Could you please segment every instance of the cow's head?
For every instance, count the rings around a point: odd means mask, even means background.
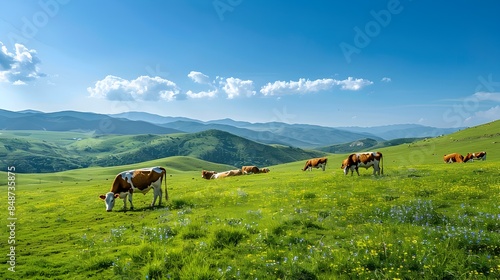
[[[212,179],[215,174],[216,174],[218,173],[214,171],[210,171],[204,170],[202,172],[202,178],[207,179],[207,180]]]
[[[342,170],[343,168],[344,175],[348,175],[349,170],[353,170],[354,171],[356,166],[351,160],[350,162],[350,158],[347,158],[343,160],[341,167]]]
[[[348,159],[344,159],[341,166],[341,169],[346,169],[348,167],[349,159],[347,158]]]
[[[113,192],[109,192],[105,194],[107,195],[100,195],[99,197],[103,200],[105,201],[106,209],[107,212],[111,212],[114,206],[116,198],[120,197],[119,196],[119,194],[114,194]]]

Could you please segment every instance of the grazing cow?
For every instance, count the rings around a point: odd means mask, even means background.
[[[343,169],[346,176],[351,169],[351,177],[354,171],[359,175],[358,167],[363,167],[367,169],[373,166],[374,172],[373,170],[373,175],[377,175],[383,174],[383,157],[382,153],[378,152],[370,152],[366,153],[362,153],[352,154],[347,157],[343,162],[340,169]]]
[[[324,172],[326,167],[327,162],[327,158],[325,157],[321,157],[323,158],[315,158],[307,160],[305,166],[302,170],[303,171],[307,170],[312,171],[312,169],[313,167],[317,169],[321,167]]]
[[[243,174],[247,175],[250,174],[256,174],[260,173],[260,169],[256,166],[242,166],[241,171],[242,169]]]
[[[448,154],[443,156],[443,159],[445,163],[454,163],[452,162],[462,163],[464,162],[464,158],[461,154],[457,153],[451,153],[453,154]]]
[[[125,171],[118,174],[115,178],[110,191],[104,195],[100,195],[100,198],[105,201],[106,207],[106,211],[111,212],[114,206],[116,198],[120,198],[124,200],[124,204],[123,209],[126,210],[126,204],[127,196],[130,203],[130,210],[134,208],[132,200],[132,196],[134,192],[139,192],[145,194],[153,188],[154,190],[154,196],[150,207],[153,207],[158,197],[159,197],[159,206],[161,205],[162,197],[162,190],[161,188],[162,180],[165,180],[165,197],[168,201],[168,194],[166,180],[166,170],[162,167],[155,167],[133,170]]]
[[[464,159],[464,163],[465,162],[469,161],[467,160],[474,161],[475,159],[480,160],[486,160],[486,152],[484,151],[480,152],[472,153],[468,153]]]

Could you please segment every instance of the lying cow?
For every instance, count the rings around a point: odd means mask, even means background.
[[[484,151],[480,152],[472,153],[468,153],[464,159],[464,162],[470,161],[474,161],[475,159],[480,160],[486,160],[486,152]]]
[[[268,168],[259,168],[256,166],[242,166],[242,168],[241,170],[244,175],[257,174],[262,173],[266,173],[270,172],[270,169]]]
[[[158,197],[159,197],[159,206],[161,205],[162,197],[162,192],[161,185],[163,180],[165,180],[165,197],[168,201],[168,194],[166,180],[166,171],[163,167],[159,167],[146,168],[142,169],[125,171],[118,174],[114,180],[110,192],[99,196],[101,199],[105,201],[106,211],[111,212],[114,206],[116,198],[120,198],[123,199],[124,203],[123,209],[126,210],[126,206],[127,196],[130,203],[130,210],[134,208],[132,200],[132,196],[134,192],[139,192],[145,194],[153,188],[154,190],[154,196],[150,207],[153,207]]]
[[[252,174],[256,174],[260,173],[260,169],[256,166],[242,166],[241,170],[245,175]]]
[[[313,167],[317,169],[321,167],[324,172],[326,167],[327,162],[327,158],[325,157],[321,157],[323,158],[315,158],[307,160],[305,165],[303,169],[301,170],[303,171],[307,170],[312,171],[312,169]]]
[[[234,170],[231,170],[223,172],[210,171],[204,170],[202,172],[202,178],[207,179],[207,180],[214,179],[223,178],[231,176],[236,176],[243,175],[242,171],[238,169]]]
[[[269,173],[270,171],[270,169],[268,168],[261,168],[260,170],[259,168],[259,173]]]
[[[231,170],[214,174],[213,179],[223,178],[232,176],[236,176],[243,175],[242,171],[239,169],[235,169],[237,170]]]
[[[347,157],[342,163],[341,167],[344,171],[344,175],[347,175],[351,170],[351,177],[354,171],[359,175],[358,167],[363,167],[367,169],[373,166],[374,172],[373,170],[373,175],[377,175],[383,174],[383,158],[382,153],[378,152],[370,152],[368,153],[362,153],[352,154]]]
[[[457,153],[451,153],[453,154],[448,154],[443,156],[443,159],[445,163],[454,163],[452,162],[462,163],[464,162],[464,158],[461,154]]]

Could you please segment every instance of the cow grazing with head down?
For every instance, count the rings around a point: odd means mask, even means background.
[[[303,169],[301,170],[303,171],[307,170],[312,171],[312,169],[313,167],[317,169],[321,167],[324,172],[326,167],[327,161],[328,159],[325,157],[321,157],[323,158],[315,158],[307,160]]]
[[[468,153],[464,159],[464,162],[470,161],[474,161],[475,159],[480,160],[486,160],[486,152],[484,151],[480,152],[472,153]]]
[[[373,170],[373,175],[377,175],[383,174],[383,157],[382,153],[378,152],[370,152],[366,153],[362,153],[352,154],[347,157],[342,163],[341,167],[344,171],[345,176],[351,171],[351,177],[355,170],[359,177],[358,167],[363,167],[367,169],[373,166],[374,172]]]
[[[464,158],[461,154],[457,153],[453,153],[451,154],[447,154],[443,156],[443,159],[445,163],[454,163],[452,162],[462,163],[464,162]]]
[[[154,190],[154,196],[150,207],[153,207],[158,197],[159,199],[159,206],[161,205],[162,197],[162,192],[161,185],[163,180],[165,180],[165,199],[168,200],[168,194],[166,180],[166,170],[162,167],[157,166],[157,167],[146,168],[121,172],[115,177],[110,191],[104,195],[100,195],[100,198],[105,201],[106,207],[106,211],[111,212],[114,206],[116,198],[120,198],[124,200],[124,204],[123,209],[126,210],[126,202],[128,197],[131,211],[134,208],[132,198],[133,193],[139,192],[145,194],[152,189]]]

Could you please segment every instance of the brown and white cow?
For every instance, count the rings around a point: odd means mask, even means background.
[[[303,171],[307,170],[312,171],[312,169],[313,167],[317,169],[321,167],[324,172],[326,167],[327,161],[328,159],[325,157],[321,157],[323,158],[315,158],[307,160],[305,165],[303,169],[301,170]]]
[[[212,171],[202,170],[202,178],[209,180],[209,179],[213,179],[214,175],[218,173],[216,171]]]
[[[352,154],[347,157],[349,158],[344,159],[341,167],[344,171],[344,175],[347,175],[351,170],[351,177],[355,170],[359,177],[358,167],[363,167],[367,169],[373,166],[374,172],[373,170],[373,175],[377,175],[383,174],[383,157],[382,153],[378,152],[369,152],[367,153],[362,153]]]
[[[232,170],[221,172],[214,174],[213,179],[223,178],[232,176],[236,176],[243,175],[242,171],[239,169],[235,169],[237,170]]]
[[[457,153],[453,153],[451,154],[447,154],[443,156],[443,159],[445,163],[454,163],[452,162],[462,163],[464,162],[464,158],[461,154]]]
[[[222,172],[210,171],[203,170],[202,173],[202,178],[207,179],[207,180],[214,179],[223,178],[231,176],[236,176],[243,175],[242,171],[239,169],[234,169],[236,170],[231,170]]]
[[[260,173],[260,169],[256,166],[242,166],[241,170],[243,173],[243,174],[247,175],[252,174],[256,174]]]
[[[130,203],[130,210],[134,208],[132,200],[132,195],[137,192],[145,194],[153,188],[154,192],[154,196],[151,205],[152,208],[159,196],[159,206],[161,205],[162,197],[162,192],[161,185],[163,180],[165,180],[165,199],[168,200],[168,195],[166,179],[166,170],[162,167],[157,166],[157,167],[146,168],[121,172],[114,179],[110,192],[99,196],[101,199],[105,201],[106,207],[106,211],[111,212],[114,206],[116,198],[120,198],[124,200],[124,204],[123,209],[126,210],[126,206],[127,196]]]
[[[480,160],[486,160],[486,152],[484,151],[480,152],[472,153],[468,153],[464,159],[464,162],[470,161],[474,161],[475,159]]]
[[[259,171],[259,173],[269,173],[270,171],[270,169],[268,168],[260,168]]]

